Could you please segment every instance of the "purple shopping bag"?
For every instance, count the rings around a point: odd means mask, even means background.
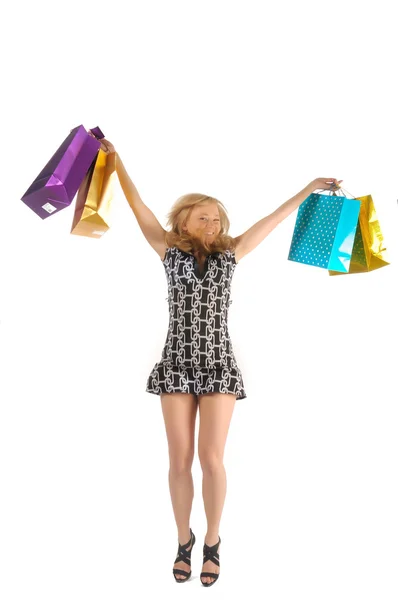
[[[93,161],[96,157],[100,146],[100,139],[105,137],[98,127],[90,130],[95,137],[89,134],[82,125],[73,129],[25,193],[21,200],[40,217],[44,219],[70,205]]]

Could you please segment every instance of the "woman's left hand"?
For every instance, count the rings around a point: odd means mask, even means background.
[[[98,140],[101,144],[101,148],[106,154],[110,154],[115,153],[115,148],[112,143],[108,140],[104,138],[102,138]],[[91,130],[88,130],[89,135],[96,139],[98,139],[92,132]]]
[[[340,184],[341,184],[343,180],[338,180],[334,178],[318,178],[314,180],[310,184],[314,191],[318,189],[324,190],[335,191],[340,188]]]

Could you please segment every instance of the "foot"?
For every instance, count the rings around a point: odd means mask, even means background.
[[[189,574],[191,570],[191,566],[187,565],[184,561],[180,561],[175,563],[174,562],[173,568],[182,570]],[[184,545],[190,542],[186,550],[187,550],[188,553],[191,549],[192,547],[192,539],[191,536],[188,540],[181,542],[179,539],[178,542],[179,544]],[[183,579],[187,578],[184,575],[176,573],[175,576],[178,579]]]
[[[220,567],[216,565],[213,561],[208,560],[203,563],[202,572],[205,572],[219,574],[220,572]],[[216,539],[205,539],[204,541],[207,546],[211,547],[215,545],[219,542],[219,537]],[[215,578],[208,576],[202,576],[201,579],[202,583],[210,583],[214,582]],[[220,545],[218,551],[218,555],[220,555]]]

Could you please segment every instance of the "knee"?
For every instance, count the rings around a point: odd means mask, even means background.
[[[182,453],[182,452],[175,456],[170,456],[170,473],[176,476],[183,475],[191,472],[193,461],[193,454],[190,452]]]
[[[223,457],[219,455],[215,452],[210,451],[207,449],[198,452],[200,464],[203,472],[210,473],[214,473],[219,471],[223,466]]]

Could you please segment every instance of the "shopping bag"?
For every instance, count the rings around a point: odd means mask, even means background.
[[[72,130],[58,149],[25,193],[21,200],[40,217],[44,219],[70,205],[98,151],[100,147],[99,139],[104,137],[99,127],[91,130],[96,137],[91,136],[81,124]]]
[[[339,188],[337,193],[330,194],[326,190],[322,193],[312,193],[299,207],[289,252],[288,260],[344,273],[348,272],[349,268],[360,209],[360,202],[355,199],[348,199]]]
[[[368,195],[356,198],[360,203],[360,212],[353,247],[352,256],[348,273],[343,273],[331,270],[329,272],[330,275],[350,274],[371,271],[389,265],[386,258],[386,250],[384,240],[376,213],[373,200],[371,195]]]
[[[114,181],[116,173],[116,153],[108,154],[100,149],[97,156],[94,160],[81,185],[78,192],[71,231],[72,234],[95,238],[99,238],[110,228],[110,214],[114,191]]]

